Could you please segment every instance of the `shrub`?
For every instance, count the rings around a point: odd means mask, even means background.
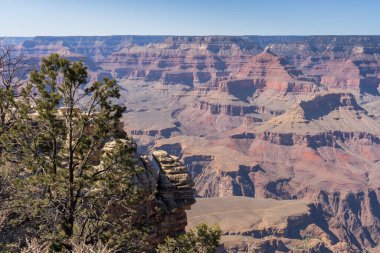
[[[211,227],[203,223],[196,226],[195,229],[191,230],[184,235],[180,235],[174,238],[169,237],[161,244],[157,247],[157,253],[211,253],[215,252],[216,248],[218,247],[221,235],[221,230],[219,226],[215,225]]]

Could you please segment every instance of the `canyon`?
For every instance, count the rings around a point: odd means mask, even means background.
[[[315,239],[315,249],[324,252],[336,251],[361,252],[377,247],[380,239],[380,36],[110,36],[72,37],[0,38],[0,43],[14,44],[14,54],[23,56],[34,68],[41,58],[52,53],[58,53],[72,60],[82,60],[89,68],[89,82],[114,77],[120,86],[122,95],[119,102],[127,105],[127,111],[123,117],[124,129],[138,144],[139,153],[144,154],[163,149],[170,155],[179,157],[193,179],[198,202],[189,213],[189,225],[195,223],[192,213],[207,209],[227,210],[231,207],[218,202],[218,198],[235,204],[229,205],[265,210],[244,215],[255,229],[239,226],[231,227],[231,220],[238,224],[240,215],[220,215],[209,222],[219,222],[224,230],[223,244],[230,250],[244,240],[259,245],[278,245],[274,249],[285,251],[303,242],[309,233],[314,238],[328,238],[322,242]],[[283,223],[284,217],[298,217],[296,222],[303,224],[297,233],[275,230],[289,226]],[[298,212],[292,210],[282,213],[267,210],[283,204],[290,202]],[[259,223],[255,219],[268,217],[283,217],[268,223]],[[192,204],[189,191],[184,195],[189,199],[186,208]]]

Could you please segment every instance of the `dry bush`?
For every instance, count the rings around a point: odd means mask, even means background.
[[[50,248],[50,244],[49,243],[45,243],[41,244],[35,239],[34,238],[29,241],[30,240],[26,240],[27,245],[28,246],[20,251],[23,253],[48,253]]]
[[[115,251],[116,250],[110,249],[109,250],[107,243],[106,245],[99,243],[95,245],[87,245],[82,242],[77,244],[76,243],[72,243],[72,244],[74,247],[73,253],[111,253]]]
[[[77,243],[73,242],[72,241],[73,249],[70,253],[111,253],[115,251],[114,249],[110,249],[109,250],[108,245],[101,244],[99,243],[95,245],[87,245],[82,242]],[[37,239],[30,239],[32,240],[27,240],[27,247],[21,250],[21,253],[47,253],[51,252],[51,248],[49,243],[39,243]]]

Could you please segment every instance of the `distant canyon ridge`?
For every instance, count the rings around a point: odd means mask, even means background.
[[[282,200],[304,200],[312,205],[313,225],[319,227],[324,236],[325,245],[333,247],[349,247],[353,252],[376,247],[380,239],[380,36],[157,36],[95,36],[91,37],[64,37],[0,38],[0,43],[15,44],[15,54],[23,55],[31,64],[38,64],[41,57],[56,53],[74,60],[83,60],[88,67],[91,82],[105,77],[117,79],[122,91],[121,102],[128,106],[124,119],[124,129],[139,142],[141,152],[150,152],[156,149],[166,150],[170,154],[179,156],[190,172],[195,182],[198,197],[218,197],[241,196],[256,198],[272,198]],[[309,233],[315,233],[316,229],[310,229]]]

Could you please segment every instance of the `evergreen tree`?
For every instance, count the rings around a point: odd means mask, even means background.
[[[87,85],[87,69],[81,61],[72,62],[53,53],[50,57],[42,59],[40,70],[30,73],[30,81],[22,90],[21,95],[14,103],[15,120],[9,130],[2,138],[7,156],[7,163],[15,177],[12,184],[15,190],[9,202],[12,208],[12,217],[2,231],[15,241],[19,240],[22,244],[26,239],[36,238],[42,242],[50,242],[54,250],[71,250],[73,243],[80,241],[90,244],[104,242],[123,251],[133,252],[138,250],[142,243],[143,231],[133,219],[143,198],[138,189],[131,184],[131,179],[141,171],[134,161],[133,153],[134,146],[120,130],[120,120],[125,109],[114,102],[119,96],[119,89],[114,80],[105,79]]]

